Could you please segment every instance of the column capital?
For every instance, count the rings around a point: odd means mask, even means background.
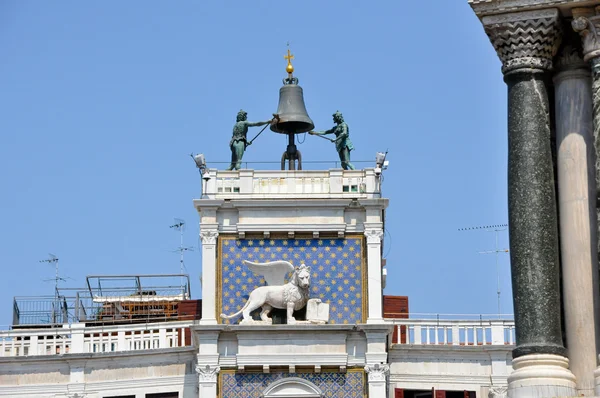
[[[488,397],[491,398],[506,398],[507,396],[508,387],[506,386],[491,386],[488,393]]]
[[[379,244],[383,238],[384,234],[382,229],[369,229],[365,230],[364,234],[367,238],[367,243],[370,244]]]
[[[563,33],[562,44],[554,60],[554,65],[556,72],[554,77],[555,79],[560,75],[565,75],[565,72],[576,71],[580,74],[583,72],[589,74],[589,64],[584,60],[583,55],[582,41],[578,33],[572,29],[566,27]]]
[[[219,234],[217,230],[216,229],[212,229],[210,230],[201,230],[200,232],[200,236],[202,240],[202,244],[216,244],[216,240]]]
[[[194,370],[199,374],[199,382],[208,382],[217,383],[217,376],[220,371],[220,367],[217,365],[212,366],[207,364],[203,366],[198,364]]]
[[[600,54],[600,38],[598,35],[598,29],[600,29],[600,16],[598,15],[593,16],[579,15],[573,19],[571,24],[574,31],[580,34],[582,40],[584,61],[588,61],[597,58]]]
[[[506,74],[521,69],[551,70],[553,66],[552,60],[558,49],[562,35],[559,9],[546,9],[486,16],[482,18],[484,28],[502,63],[502,72]]]
[[[373,365],[366,365],[364,368],[368,375],[368,382],[385,382],[390,369],[388,364],[375,364]]]

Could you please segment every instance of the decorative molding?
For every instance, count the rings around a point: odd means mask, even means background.
[[[506,386],[491,386],[488,393],[488,398],[505,398],[507,397],[507,393],[508,387]]]
[[[280,352],[275,354],[236,354],[236,362],[239,367],[254,366],[267,364],[272,367],[279,366],[288,366],[291,364],[295,366],[346,366],[348,362],[348,354],[334,352],[330,351],[326,353],[303,353],[301,357],[294,353],[285,354]],[[307,341],[303,339],[295,341],[304,343]],[[360,360],[364,362],[364,355]],[[314,339],[309,342],[314,344]],[[343,347],[341,344],[337,347]]]
[[[212,382],[217,383],[217,376],[221,368],[217,365],[212,366],[207,364],[203,366],[197,365],[195,369],[199,376],[199,382]]]
[[[384,235],[383,230],[381,229],[369,229],[364,232],[364,233],[367,238],[367,243],[370,244],[376,244],[380,243]]]
[[[295,396],[302,397],[324,397],[323,392],[313,383],[305,379],[297,377],[288,377],[276,381],[267,386],[262,396],[266,398],[273,397],[288,396],[287,391],[291,391]]]
[[[298,224],[292,224],[288,223],[282,224],[272,224],[266,225],[263,223],[258,224],[240,223],[236,223],[236,231],[241,234],[244,233],[264,233],[265,228],[268,228],[271,234],[281,232],[286,234],[290,232],[294,233],[311,232],[309,233],[320,232],[336,232],[334,233],[344,232],[348,226],[344,223],[328,223],[322,224],[303,222],[302,218],[298,218],[299,222]]]
[[[593,58],[600,56],[600,41],[598,35],[598,29],[600,29],[600,16],[587,17],[583,16],[579,16],[573,20],[571,24],[574,31],[580,34],[582,38],[584,61],[588,61]]]
[[[484,28],[502,63],[502,72],[506,74],[512,71],[523,68],[547,70],[552,70],[552,60],[560,45],[562,32],[558,9],[545,9],[543,10],[527,11],[498,15],[486,16],[482,18]]]
[[[381,381],[385,382],[390,369],[388,364],[375,364],[373,365],[366,365],[364,368],[368,375],[368,382],[376,382]]]
[[[202,240],[202,244],[212,244],[212,245],[216,244],[216,241],[219,234],[217,230],[202,230],[201,229],[200,236]]]

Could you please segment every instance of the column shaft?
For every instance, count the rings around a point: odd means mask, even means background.
[[[513,370],[508,379],[508,397],[513,398],[575,396],[575,378],[568,368],[569,363],[562,339],[561,321],[557,215],[554,173],[551,144],[551,123],[545,74],[553,68],[553,60],[561,41],[561,17],[558,9],[550,8],[485,16],[481,17],[484,27],[503,64],[502,69],[508,89],[508,200],[512,282],[517,346],[513,352]]]
[[[550,143],[550,126],[548,100],[543,71],[534,69],[520,69],[504,75],[508,90],[508,137],[509,143],[508,178],[509,225],[512,281],[517,344],[512,357],[540,353],[566,355],[562,343],[559,283],[557,225],[553,170]]]
[[[376,229],[369,229],[364,232],[367,238],[367,273],[368,277],[367,282],[368,304],[367,323],[383,323],[382,284],[381,249],[381,240],[383,237],[383,231],[380,227]]]
[[[556,129],[557,133],[557,159],[559,196],[563,296],[566,340],[571,369],[577,380],[577,393],[586,396],[594,395],[594,372],[597,363],[596,358],[598,343],[597,329],[599,320],[598,311],[599,297],[597,263],[596,232],[597,228],[595,202],[596,193],[594,144],[592,122],[592,101],[590,72],[585,69],[560,71],[554,78],[555,86]]]
[[[217,324],[217,316],[216,312],[217,308],[216,297],[216,244],[218,233],[216,230],[201,230],[202,246],[202,315],[201,324]]]

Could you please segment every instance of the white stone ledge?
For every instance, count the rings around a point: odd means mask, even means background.
[[[320,325],[302,324],[290,325],[286,324],[276,325],[233,325],[219,324],[217,325],[212,325],[192,326],[191,328],[194,332],[199,333],[206,331],[240,332],[254,332],[267,333],[271,332],[279,334],[283,331],[293,332],[298,331],[303,332],[310,331],[321,332],[354,331],[359,330],[367,326],[362,324],[350,325]],[[377,329],[381,329],[380,325]]]
[[[95,353],[74,353],[55,355],[42,355],[20,356],[12,356],[0,357],[0,365],[7,364],[20,364],[61,360],[77,361],[80,360],[85,361],[91,359],[98,360],[116,358],[127,358],[156,355],[163,357],[171,354],[175,355],[183,353],[197,353],[197,348],[193,346],[182,346],[184,347],[161,348],[144,350],[107,352]]]
[[[291,365],[300,366],[311,366],[315,365],[326,366],[346,366],[348,363],[348,354],[327,353],[319,354],[309,353],[301,354],[291,353],[286,355],[282,353],[270,354],[249,354],[248,355],[240,354],[236,355],[237,366],[256,366],[260,365],[279,366]]]

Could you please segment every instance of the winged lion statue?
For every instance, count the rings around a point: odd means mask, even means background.
[[[306,304],[309,298],[310,274],[311,268],[303,264],[298,267],[294,267],[291,263],[282,260],[263,263],[256,263],[244,260],[243,263],[254,273],[258,275],[264,276],[268,286],[262,286],[255,289],[250,293],[248,300],[241,310],[231,315],[221,314],[220,317],[226,319],[232,318],[242,314],[243,318],[240,324],[249,323],[253,322],[250,313],[256,309],[261,308],[260,316],[262,321],[272,324],[272,319],[267,316],[273,308],[283,309],[287,309],[287,324],[293,324],[297,322],[293,316],[293,312],[303,308]],[[285,283],[285,276],[293,270],[293,274],[288,283]]]

